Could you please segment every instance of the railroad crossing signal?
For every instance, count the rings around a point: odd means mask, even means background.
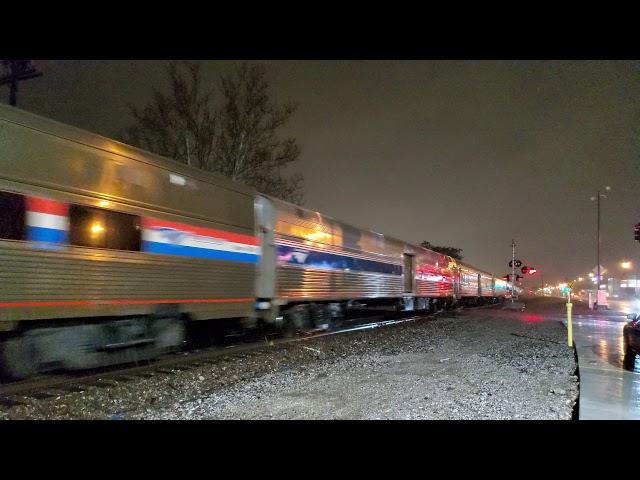
[[[522,267],[521,271],[523,274],[534,275],[537,271],[538,270],[532,267],[524,266],[526,267]]]
[[[640,223],[637,223],[634,227],[634,235],[635,241],[636,241],[640,242]]]
[[[522,262],[519,260],[515,260],[515,265],[516,268],[520,268],[522,266]],[[514,263],[512,259],[509,263],[509,267],[512,268],[514,266],[513,263]]]
[[[510,274],[508,274],[502,277],[502,278],[508,282],[510,282],[512,277],[512,275]],[[516,281],[521,281],[523,277],[519,275],[516,275]]]

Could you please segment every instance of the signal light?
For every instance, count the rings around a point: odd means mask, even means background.
[[[640,242],[640,223],[637,223],[634,227],[634,237],[636,241]]]
[[[521,272],[524,274],[530,275],[534,275],[537,271],[538,270],[532,267],[524,266],[526,267],[522,267]]]
[[[512,275],[510,274],[502,276],[504,277],[501,278],[507,281],[507,282],[511,282],[512,278]],[[516,275],[516,277],[515,278],[517,282],[519,282],[524,278],[520,275]]]

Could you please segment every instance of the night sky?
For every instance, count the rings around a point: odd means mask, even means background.
[[[570,279],[595,267],[595,204],[589,200],[598,189],[610,184],[609,198],[602,201],[602,265],[617,273],[619,260],[630,259],[640,275],[640,244],[633,241],[633,225],[640,221],[640,62],[422,61],[264,61],[277,101],[295,100],[300,106],[285,134],[294,135],[303,149],[297,170],[305,176],[305,206],[345,221],[418,244],[421,240],[463,248],[466,262],[500,275],[507,274],[511,238],[518,242],[519,258],[543,272],[545,282]],[[127,102],[142,106],[150,99],[152,87],[165,87],[164,61],[57,61],[36,63],[45,76],[22,83],[18,98],[18,107],[111,137],[131,123]],[[205,61],[203,74],[213,82],[234,64],[228,61]],[[8,102],[8,90],[0,89],[1,102]],[[539,285],[540,275],[532,282]]]

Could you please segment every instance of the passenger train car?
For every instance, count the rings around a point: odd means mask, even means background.
[[[186,322],[239,318],[250,324],[292,329],[316,328],[340,317],[350,305],[388,305],[407,310],[430,310],[462,302],[496,301],[506,295],[506,282],[452,258],[384,235],[358,228],[313,211],[272,198],[215,174],[204,172],[130,146],[5,105],[0,106],[0,368],[17,379],[51,369],[81,369],[154,357],[184,344]]]

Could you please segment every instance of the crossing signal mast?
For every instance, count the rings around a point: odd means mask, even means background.
[[[506,274],[508,275],[504,275],[502,278],[508,282],[511,282],[512,276],[511,274]],[[519,275],[516,275],[516,281],[519,282],[523,279],[523,277]]]
[[[523,277],[515,273],[516,268],[520,268],[521,274],[532,276],[537,273],[537,269],[529,266],[523,266],[522,261],[515,258],[515,250],[516,244],[512,239],[512,258],[508,264],[512,271],[513,272],[502,277],[506,281],[511,283],[511,301],[514,302],[515,288],[515,283],[521,281]],[[640,242],[640,222],[637,226],[637,238]]]

